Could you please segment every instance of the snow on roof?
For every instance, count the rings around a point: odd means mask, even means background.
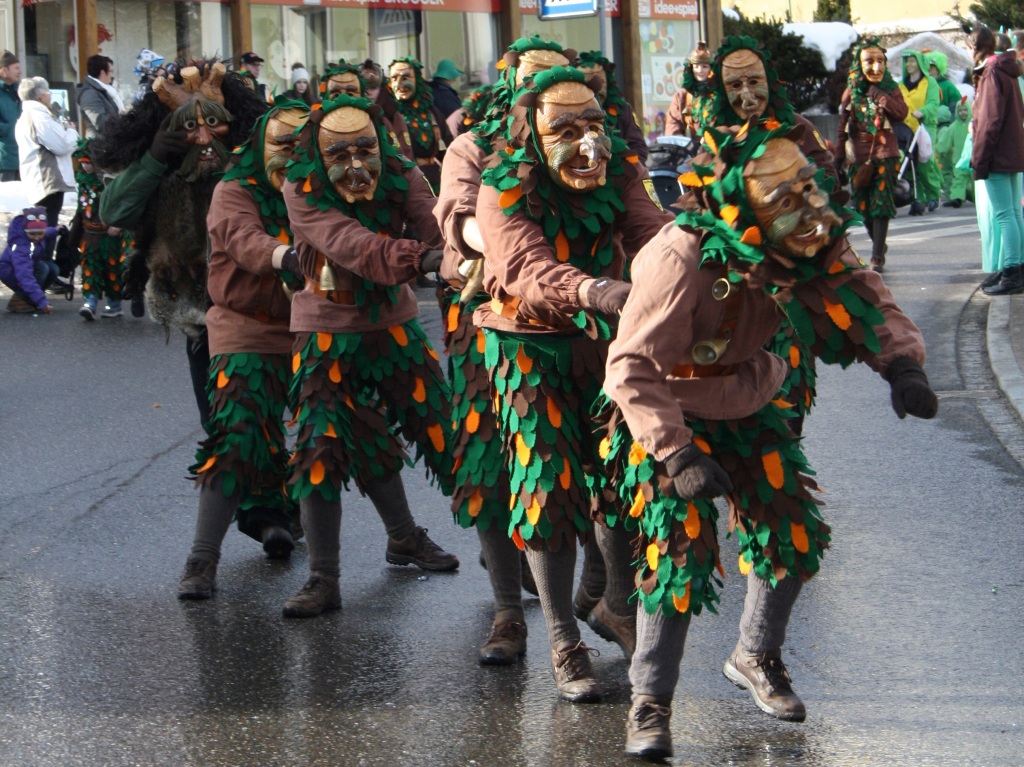
[[[723,15],[733,20],[740,20],[741,17],[739,12],[733,8],[724,8],[723,6],[722,11]]]
[[[783,32],[802,36],[805,46],[818,50],[821,55],[824,66],[829,71],[835,71],[838,60],[858,38],[857,33],[853,26],[842,22],[811,22],[807,23],[783,23]]]

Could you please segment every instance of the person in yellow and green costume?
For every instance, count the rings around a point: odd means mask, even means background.
[[[934,50],[924,51],[924,60],[928,67],[928,73],[938,83],[941,93],[940,103],[948,107],[952,113],[956,105],[960,100],[961,94],[956,85],[947,77],[948,67],[948,57],[940,51]]]
[[[934,147],[937,137],[937,117],[942,98],[941,88],[936,80],[927,73],[927,64],[921,52],[906,49],[901,53],[903,68],[901,82],[899,86],[908,109],[905,124],[915,133],[921,124],[928,133]],[[913,159],[916,178],[916,199],[925,205],[930,212],[938,208],[942,186],[941,173],[934,155],[927,162],[921,163]]]
[[[298,431],[287,486],[300,505],[302,524],[308,543],[310,576],[303,588],[284,605],[284,617],[307,618],[341,607],[340,564],[341,491],[353,483],[371,498],[388,526],[387,562],[438,571],[456,570],[459,559],[441,549],[412,518],[399,471],[410,462],[403,445],[410,443],[446,496],[452,492],[450,392],[437,358],[417,318],[420,309],[409,281],[440,266],[442,239],[432,214],[434,198],[421,172],[398,153],[382,120],[380,107],[364,98],[341,94],[325,100],[302,130],[282,189],[306,286],[293,298],[290,329],[294,332],[291,403]],[[406,223],[412,226],[421,240],[403,238]]]
[[[105,225],[100,218],[99,207],[104,185],[89,155],[89,142],[80,140],[78,148],[72,155],[78,192],[78,207],[77,214],[82,226],[81,246],[82,290],[84,301],[79,313],[86,321],[92,321],[96,318],[98,300],[106,296],[108,303],[100,315],[105,318],[121,316],[122,276],[124,258],[121,229]]]
[[[698,164],[684,182],[706,202],[703,212],[684,212],[640,251],[633,264],[633,286],[610,349],[604,386],[611,403],[602,414],[607,424],[601,450],[619,494],[621,519],[642,534],[643,553],[638,571],[638,642],[631,666],[632,702],[627,721],[626,752],[651,759],[673,754],[669,723],[690,617],[717,605],[723,569],[718,550],[716,497],[724,495],[740,547],[739,568],[748,586],[739,642],[722,669],[730,681],[749,690],[759,708],[781,719],[800,721],[806,714],[780,655],[789,616],[802,584],[816,573],[831,533],[820,514],[813,474],[789,425],[791,407],[785,382],[788,363],[764,348],[785,313],[811,351],[826,363],[865,362],[890,383],[892,406],[899,416],[934,417],[938,402],[923,370],[924,344],[920,331],[895,303],[879,275],[864,267],[846,241],[845,232],[856,216],[828,196],[833,183],[800,152],[798,138],[788,125],[770,131],[753,124],[726,132],[710,129],[704,139],[715,158],[711,164]]]

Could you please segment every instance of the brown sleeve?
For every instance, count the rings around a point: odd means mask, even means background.
[[[380,285],[395,285],[407,282],[417,277],[423,254],[429,249],[428,245],[415,240],[386,238],[378,235],[333,207],[323,210],[306,202],[306,195],[297,183],[286,182],[283,192],[297,246],[307,244],[344,269]],[[309,253],[303,249],[303,270],[312,274]]]
[[[653,238],[665,225],[674,219],[673,215],[663,210],[655,201],[654,191],[645,167],[638,165],[626,170],[630,177],[623,190],[623,201],[625,205],[625,212],[616,220],[616,225],[622,235],[622,243],[626,258],[630,259]]]
[[[250,192],[234,181],[221,181],[215,186],[207,218],[207,224],[210,241],[211,252],[222,251],[243,269],[256,275],[267,275],[274,272],[271,260],[272,253],[284,243],[267,233],[259,210]]]
[[[571,264],[558,262],[554,248],[545,237],[540,226],[521,213],[506,216],[499,203],[499,192],[490,186],[480,185],[476,215],[487,254],[486,265],[485,288],[493,297],[516,297],[529,304],[561,314],[574,314],[579,308],[579,285],[590,276]]]
[[[872,86],[869,92],[869,96],[877,102],[891,123],[903,122],[906,118],[909,112],[901,91],[898,87],[887,93],[877,86]]]
[[[994,154],[996,150],[1005,115],[1004,104],[1004,94],[1000,93],[1000,82],[992,68],[997,64],[993,62],[988,64],[979,82],[972,113],[972,123],[974,130],[971,166],[976,180],[983,180],[988,178]]]
[[[836,180],[836,171],[834,165],[834,156],[828,148],[820,134],[812,123],[801,115],[797,113],[796,120],[798,125],[803,125],[805,129],[801,141],[801,151],[819,167],[825,170],[826,175]]]
[[[844,90],[841,98],[836,143],[837,150],[845,160],[845,146],[846,142],[849,137],[849,122],[851,118],[850,112],[852,97],[851,90],[848,88]]]
[[[638,156],[642,164],[647,161],[648,154],[648,148],[642,129],[638,123],[632,106],[626,103],[618,117],[617,126],[623,138],[627,144]]]
[[[415,233],[416,239],[434,249],[439,249],[443,247],[444,241],[434,214],[434,207],[437,201],[424,175],[417,167],[406,169],[405,177],[409,184],[409,188],[402,210],[405,219]]]
[[[621,315],[617,335],[610,346],[604,388],[609,397],[620,407],[632,433],[647,450],[661,461],[690,442],[692,434],[684,419],[686,404],[678,401],[667,384],[669,374],[684,358],[694,341],[691,331],[699,299],[698,281],[693,279],[700,257],[698,236],[675,227],[664,228],[638,255],[632,267],[633,287]]]
[[[458,267],[462,260],[479,258],[483,255],[470,248],[464,241],[462,235],[462,225],[467,218],[475,215],[481,175],[485,158],[485,150],[477,146],[472,133],[464,133],[457,137],[447,152],[441,171],[440,193],[434,208],[434,214],[445,242],[445,254],[441,270],[442,277],[450,282],[461,281],[461,276],[456,277]]]
[[[680,88],[673,96],[666,114],[665,121],[665,136],[682,135],[686,135],[686,131],[687,125],[684,114],[684,107],[687,101],[686,97],[688,92],[684,89]]]

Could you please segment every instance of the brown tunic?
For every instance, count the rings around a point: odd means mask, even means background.
[[[557,260],[555,249],[545,236],[541,226],[521,212],[506,217],[499,203],[499,192],[491,186],[482,185],[479,190],[476,215],[486,250],[484,287],[494,300],[479,307],[474,314],[474,323],[481,327],[511,332],[532,333],[574,334],[579,332],[571,319],[580,309],[578,292],[581,283],[593,276],[568,263]],[[626,168],[628,180],[623,190],[624,212],[615,217],[614,256],[610,265],[601,272],[601,276],[622,279],[625,261],[647,243],[673,216],[657,207],[645,186],[648,176],[642,167]],[[515,306],[515,318],[494,311],[495,301]]]
[[[488,155],[487,151],[475,143],[476,135],[470,132],[457,136],[449,147],[441,171],[441,187],[434,213],[445,242],[444,257],[440,271],[441,277],[451,284],[460,285],[465,281],[457,270],[464,260],[478,258],[482,256],[463,242],[462,227],[466,218],[475,215],[481,177]]]
[[[759,289],[744,289],[733,336],[719,364],[732,367],[730,374],[701,378],[683,378],[672,374],[677,365],[694,365],[691,350],[696,342],[716,337],[723,321],[724,303],[712,299],[711,284],[726,273],[724,268],[699,268],[701,256],[699,235],[670,223],[637,255],[632,268],[634,286],[621,317],[617,337],[611,344],[604,385],[606,393],[619,405],[635,438],[661,461],[690,442],[692,433],[686,422],[686,418],[727,419],[743,418],[762,408],[775,396],[789,368],[788,363],[762,348],[778,330],[782,316],[776,301]],[[878,274],[868,269],[857,269],[852,278],[868,283],[882,300],[878,307],[885,318],[884,326],[875,326],[882,352],[867,363],[880,374],[895,357],[906,355],[924,364],[924,338],[914,323],[899,308]],[[832,246],[844,249],[840,260],[851,265],[861,263],[844,238]]]
[[[300,262],[307,277],[313,277],[318,254],[322,254],[333,264],[338,292],[351,291],[356,281],[364,278],[380,285],[401,285],[398,303],[381,305],[378,320],[371,321],[369,309],[334,302],[306,290],[296,294],[293,300],[291,326],[292,332],[364,332],[398,325],[418,316],[418,304],[414,293],[407,283],[419,275],[422,256],[428,250],[443,247],[443,242],[433,215],[434,198],[419,169],[411,168],[404,172],[410,186],[402,207],[403,220],[415,229],[421,240],[388,237],[369,230],[358,221],[333,208],[324,211],[306,202],[306,194],[298,183],[287,182],[283,190]]]
[[[617,117],[617,128],[621,136],[626,143],[638,156],[642,164],[646,162],[649,152],[642,128],[638,122],[633,107],[627,102],[621,107]]]
[[[281,241],[267,233],[257,205],[250,191],[234,181],[222,181],[215,186],[207,219],[210,244],[210,257],[207,286],[213,305],[207,310],[206,319],[211,354],[243,353],[290,354],[293,338],[289,329],[290,301],[271,262],[273,252],[284,245]]]
[[[692,110],[693,96],[686,90],[680,87],[673,96],[668,110],[665,117],[665,136],[679,135],[684,136],[694,136],[695,129],[691,112]]]
[[[861,164],[867,161],[869,154],[874,161],[900,157],[896,136],[892,129],[892,124],[902,122],[908,114],[908,110],[899,87],[888,93],[873,84],[868,91],[869,99],[879,105],[884,116],[885,120],[875,139],[860,116],[852,115],[852,94],[848,87],[842,95],[840,110],[840,119],[837,137],[837,151],[844,152],[845,163]]]

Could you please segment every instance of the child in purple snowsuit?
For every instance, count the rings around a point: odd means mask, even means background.
[[[0,280],[14,291],[14,295],[8,305],[8,311],[19,313],[51,313],[51,308],[44,290],[58,280],[58,268],[55,262],[45,258],[45,241],[56,237],[59,229],[46,226],[46,210],[42,207],[29,207],[12,220],[8,228],[7,245],[0,258]]]

